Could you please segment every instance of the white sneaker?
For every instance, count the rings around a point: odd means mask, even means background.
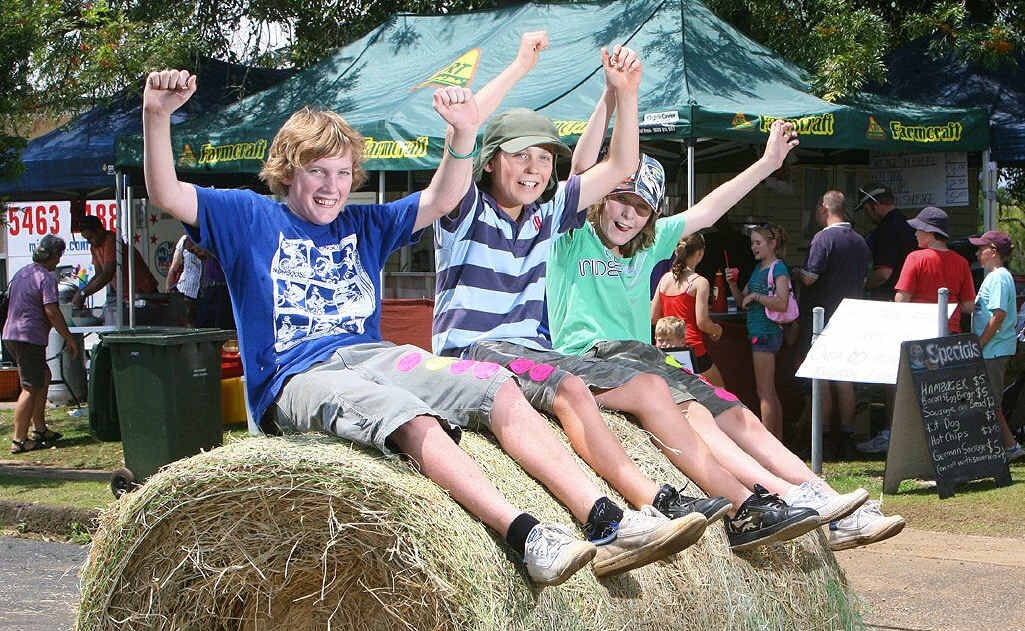
[[[534,582],[544,585],[556,585],[565,581],[578,570],[592,560],[597,550],[593,544],[579,539],[567,528],[558,524],[540,523],[532,528],[527,537],[525,546],[524,561],[529,575]]]
[[[869,440],[859,443],[855,446],[857,450],[863,453],[887,453],[890,436],[890,430],[882,430],[874,437]]]
[[[592,565],[595,576],[601,577],[618,574],[664,558],[680,551],[696,542],[707,527],[707,519],[698,511],[670,520],[651,506],[646,504],[640,511],[625,510],[616,537],[613,541],[599,546]]]
[[[787,504],[793,507],[811,508],[819,513],[819,525],[824,525],[848,516],[858,509],[869,498],[869,493],[861,488],[846,494],[836,494],[827,483],[819,478],[814,478],[797,486],[785,495],[783,499]]]
[[[1017,442],[1012,446],[1005,449],[1005,461],[1009,463],[1025,457],[1025,449]]]
[[[886,516],[882,514],[880,501],[876,500],[868,500],[863,506],[848,517],[830,524],[828,537],[830,549],[834,551],[843,550],[878,542],[894,536],[901,532],[905,525],[905,519],[899,515]]]

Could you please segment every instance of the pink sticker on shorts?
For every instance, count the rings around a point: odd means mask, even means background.
[[[538,364],[531,369],[529,375],[532,380],[536,382],[542,382],[548,378],[554,372],[555,368],[553,365],[547,364]]]
[[[533,360],[526,358],[518,358],[510,363],[508,367],[510,371],[517,375],[521,375],[534,368],[536,364]]]
[[[472,360],[459,360],[452,364],[449,368],[450,373],[454,375],[458,375],[466,373],[476,362]]]
[[[473,375],[479,379],[488,379],[494,376],[501,368],[498,364],[491,362],[478,362],[473,368]]]
[[[420,364],[422,360],[421,354],[415,351],[410,351],[402,356],[398,361],[396,367],[401,372],[406,373],[410,372]]]
[[[739,401],[738,397],[732,393],[720,387],[716,387],[714,391],[717,396],[724,401],[735,402]]]

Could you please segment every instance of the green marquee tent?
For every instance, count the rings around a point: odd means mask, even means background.
[[[826,102],[811,95],[805,73],[730,27],[697,0],[622,0],[615,2],[546,5],[530,4],[498,10],[441,16],[400,15],[291,79],[217,112],[174,127],[173,146],[181,172],[250,173],[258,171],[273,136],[288,114],[306,104],[339,111],[367,137],[366,170],[411,170],[435,168],[441,154],[445,126],[430,105],[435,85],[481,86],[514,59],[522,31],[547,30],[552,43],[534,70],[512,90],[501,107],[524,106],[546,113],[572,142],[581,131],[603,89],[599,47],[624,41],[639,52],[645,67],[639,106],[644,140],[714,139],[760,144],[772,119],[782,117],[794,121],[804,147],[904,152],[981,150],[989,144],[986,112],[871,100],[846,105]],[[117,163],[124,167],[141,166],[141,139],[137,136],[119,139]]]

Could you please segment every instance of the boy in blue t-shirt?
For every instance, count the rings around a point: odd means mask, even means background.
[[[602,573],[615,574],[672,554],[693,531],[666,534],[656,528],[605,528],[604,536],[594,543],[579,540],[564,526],[542,523],[506,500],[469,456],[457,447],[459,428],[476,422],[488,426],[506,451],[590,527],[599,515],[619,509],[599,491],[559,442],[546,421],[530,409],[509,372],[494,363],[441,359],[413,346],[397,347],[380,339],[380,272],[389,253],[413,240],[418,232],[457,206],[471,173],[470,161],[480,120],[473,94],[465,88],[442,88],[434,94],[434,107],[448,124],[445,154],[428,188],[390,204],[345,206],[350,190],[365,179],[361,166],[363,139],[337,113],[304,109],[292,115],[275,136],[260,176],[285,203],[278,203],[249,191],[204,189],[177,180],[170,141],[170,115],[193,95],[197,80],[186,71],[170,70],[150,74],[144,92],[144,168],[150,201],[183,222],[196,243],[215,254],[222,264],[233,302],[252,409],[265,431],[325,431],[389,453],[403,453],[465,508],[498,533],[523,557],[530,577],[540,584],[559,584],[596,557],[596,543],[606,551]],[[525,34],[512,73],[527,72],[548,40],[543,33]],[[643,526],[661,525],[653,516]]]
[[[977,294],[972,319],[972,331],[978,336],[992,390],[996,398],[998,419],[1001,426],[1005,455],[1008,462],[1025,457],[1025,449],[1014,439],[1000,405],[1004,387],[1004,374],[1007,363],[1017,352],[1017,338],[1015,332],[1017,317],[1016,291],[1013,277],[1004,265],[1013,251],[1013,243],[1006,233],[994,229],[969,240],[977,249],[976,255],[986,274]]]

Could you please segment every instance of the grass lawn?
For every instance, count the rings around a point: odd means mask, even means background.
[[[898,493],[883,496],[883,512],[889,514],[894,513],[904,515],[909,526],[917,529],[966,534],[1025,538],[1025,522],[1015,517],[1025,503],[1025,461],[1020,460],[1011,466],[1012,485],[1004,487],[996,487],[992,480],[983,480],[958,486],[954,497],[940,500],[934,487],[921,481],[906,480],[901,483]],[[860,486],[868,490],[872,498],[879,499],[885,464],[884,460],[824,463],[824,477],[839,491],[846,492]]]
[[[87,480],[56,480],[33,477],[0,474],[0,500],[37,503],[87,509],[104,507],[114,500],[108,482]]]
[[[67,413],[75,408],[61,407],[47,410],[46,415],[48,427],[62,433],[63,437],[59,442],[59,447],[16,454],[9,454],[9,442],[13,426],[13,410],[0,410],[0,436],[4,437],[4,451],[0,453],[0,459],[25,464],[87,469],[114,469],[123,466],[123,454],[120,442],[103,443],[97,440],[90,433],[87,408],[81,408],[81,416],[71,416]]]
[[[0,410],[0,436],[4,437],[4,451],[0,453],[0,460],[23,464],[85,469],[113,470],[124,466],[122,444],[118,442],[102,442],[94,438],[90,432],[88,412],[84,407],[80,416],[72,416],[68,413],[75,408],[62,408],[48,409],[46,414],[48,427],[64,434],[57,447],[12,455],[8,452],[13,423],[13,410]],[[246,435],[246,428],[232,427],[225,432],[225,440]]]

